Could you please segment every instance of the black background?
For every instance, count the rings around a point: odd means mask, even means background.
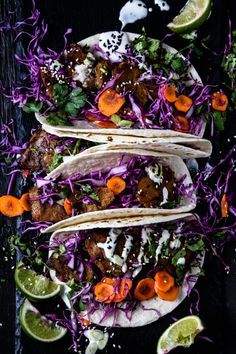
[[[215,257],[208,257],[205,266],[205,276],[200,279],[196,287],[200,294],[200,316],[204,322],[206,329],[202,335],[210,337],[214,343],[210,343],[203,339],[198,338],[190,349],[176,349],[173,353],[203,354],[207,353],[222,354],[236,354],[235,330],[236,326],[236,304],[235,300],[236,286],[235,243],[231,242],[225,247],[224,256],[227,264],[231,265],[231,272],[227,274],[219,260]],[[48,34],[45,41],[45,45],[56,50],[63,49],[63,35],[68,26],[74,29],[69,41],[77,41],[93,34],[109,30],[120,30],[120,24],[118,18],[119,10],[126,1],[108,0],[94,1],[90,0],[39,0],[36,4],[49,26]],[[20,295],[16,293],[13,278],[13,269],[16,259],[4,258],[5,254],[1,249],[7,245],[6,238],[16,232],[17,225],[11,220],[1,219],[0,250],[0,279],[5,279],[0,281],[0,354],[47,354],[52,353],[59,354],[66,353],[70,343],[70,338],[66,338],[58,343],[46,345],[31,340],[21,333],[18,320],[19,305],[21,301]],[[197,292],[192,292],[190,298],[186,300],[171,314],[148,326],[131,329],[118,329],[110,331],[113,335],[103,353],[137,354],[142,353],[154,354],[158,338],[163,331],[173,320],[189,314],[190,304],[197,301]],[[234,2],[227,0],[214,0],[211,18],[200,28],[199,35],[203,38],[210,34],[211,41],[209,45],[216,53],[221,53],[225,44],[228,28],[228,17],[235,18]],[[154,6],[154,1],[145,0],[146,4],[154,9],[145,20],[129,25],[125,29],[132,32],[140,32],[144,25],[147,32],[151,37],[162,38],[167,32],[166,25],[181,8],[186,0],[167,0],[171,7],[169,12],[161,12],[158,6]],[[24,43],[14,44],[14,32],[1,33],[0,50],[0,77],[5,87],[10,87],[12,82],[22,79],[23,72],[14,59],[15,51],[22,55]],[[35,119],[25,115],[2,96],[0,100],[1,107],[0,118],[4,121],[14,118],[17,136],[20,141],[24,142],[30,135],[31,128],[37,126]],[[214,84],[219,84],[224,79],[220,70],[221,55],[215,56],[207,49],[201,59],[194,57],[193,62],[204,81],[208,81]],[[225,132],[212,141],[214,148],[211,161],[217,161],[235,142],[236,129],[235,114],[227,121]],[[27,0],[0,0],[0,18],[6,17],[9,10],[16,10],[13,17],[19,19],[29,14],[31,3]],[[166,42],[179,50],[188,43],[177,36],[167,38]],[[7,187],[8,177],[0,176],[0,193],[5,194]],[[18,195],[22,185],[18,180],[15,186],[15,194]]]

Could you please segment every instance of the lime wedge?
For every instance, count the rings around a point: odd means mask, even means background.
[[[179,14],[174,18],[172,22],[167,25],[168,28],[175,32],[180,33],[185,32],[189,32],[193,30],[198,28],[208,17],[210,12],[211,6],[211,0],[188,0],[188,1],[185,6],[181,9]]]
[[[39,300],[44,300],[56,296],[60,291],[60,285],[56,284],[43,275],[38,275],[35,271],[25,266],[21,261],[17,266],[15,272],[15,280],[16,284],[19,289],[24,295],[32,300],[38,301]]]
[[[157,354],[165,354],[169,352],[173,349],[179,346],[188,347],[194,342],[194,339],[198,333],[200,333],[204,328],[201,321],[199,317],[195,316],[187,316],[177,321],[167,328],[164,332],[159,339],[157,347]]]
[[[20,323],[24,332],[32,338],[44,342],[53,342],[62,338],[66,333],[68,329],[64,328],[49,320],[45,317],[41,315],[37,309],[26,299],[21,307],[20,314]]]

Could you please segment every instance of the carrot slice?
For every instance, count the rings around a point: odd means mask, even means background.
[[[223,194],[223,196],[221,202],[221,214],[223,218],[224,218],[228,217],[228,212],[229,206],[226,194]]]
[[[15,197],[10,195],[8,195],[0,197],[0,212],[4,215],[9,217],[13,217],[22,215],[24,211],[24,210],[19,199]]]
[[[132,281],[131,279],[123,278],[119,280],[114,278],[104,278],[103,281],[105,283],[113,286],[114,292],[115,292],[115,296],[113,297],[112,302],[118,303],[124,300],[128,294],[132,286]],[[114,288],[118,285],[118,291]],[[116,293],[115,291],[116,290]]]
[[[189,122],[187,118],[183,116],[178,115],[177,118],[176,116],[177,121],[176,125],[178,130],[185,132],[188,132],[190,128]]]
[[[126,187],[126,182],[122,178],[118,176],[115,176],[108,179],[106,184],[108,189],[109,189],[116,195],[120,194]]]
[[[98,300],[105,303],[110,303],[113,299],[115,297],[114,288],[113,286],[108,284],[104,282],[100,282],[95,285],[94,292],[95,295]]]
[[[132,280],[124,278],[123,277],[120,281],[118,291],[119,292],[115,294],[115,296],[112,301],[117,303],[123,301],[127,296],[132,286]]]
[[[94,116],[90,115],[86,115],[86,118],[90,121],[98,121],[98,118]]]
[[[213,109],[217,110],[218,111],[225,111],[227,109],[228,103],[228,99],[226,95],[222,92],[214,92],[212,96],[212,105]]]
[[[183,112],[187,112],[190,108],[191,107],[193,102],[192,99],[187,96],[183,95],[180,95],[174,103],[175,106],[178,111]]]
[[[155,294],[154,286],[155,284],[154,280],[151,278],[145,278],[141,280],[140,280],[137,285],[134,291],[134,297],[138,300],[142,301],[147,300],[153,297]]]
[[[163,94],[167,101],[171,103],[175,102],[177,99],[176,93],[176,89],[175,85],[171,84],[169,85],[165,85],[164,89]]]
[[[101,113],[108,117],[118,112],[125,102],[125,98],[112,89],[107,89],[99,96],[98,103],[98,108]]]
[[[100,127],[101,128],[105,128],[109,129],[109,128],[113,129],[117,128],[117,125],[115,123],[107,121],[99,121],[96,125]]]
[[[25,212],[26,211],[30,211],[31,209],[31,205],[29,201],[29,193],[26,193],[22,195],[20,199],[20,201],[21,205]]]
[[[71,203],[68,198],[65,198],[63,206],[64,206],[65,211],[68,216],[71,216],[72,212],[72,208]]]
[[[177,296],[178,298],[179,291],[179,287],[175,286],[171,287],[167,292],[164,292],[160,290],[158,290],[157,294],[160,299],[168,301],[172,301],[176,300]]]
[[[160,290],[163,292],[166,292],[171,289],[170,288],[174,286],[174,280],[173,276],[171,276],[168,272],[164,271],[158,271],[155,275],[154,280],[155,278],[155,291]]]
[[[92,323],[87,319],[85,318],[80,315],[79,314],[79,319],[81,322],[83,326],[87,327]]]

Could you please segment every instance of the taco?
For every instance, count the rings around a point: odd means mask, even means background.
[[[103,143],[108,141],[106,135],[114,139],[121,136],[129,144],[129,137],[135,137],[135,142],[144,141],[150,143],[154,138],[157,143],[159,138],[177,136],[187,138],[202,137],[205,129],[204,110],[204,103],[209,97],[209,87],[203,87],[201,80],[194,67],[174,49],[157,40],[148,38],[145,34],[140,35],[123,32],[106,32],[89,37],[76,44],[70,44],[61,55],[54,58],[46,55],[43,64],[41,60],[39,83],[41,92],[41,109],[36,113],[36,117],[46,130],[54,129],[55,135],[57,132],[69,135],[74,133],[79,137],[89,137],[97,142],[97,133]]]
[[[55,232],[51,237],[48,265],[51,269],[51,278],[63,286],[63,298],[69,308],[78,313],[74,318],[86,319],[101,326],[120,327],[133,327],[146,325],[156,320],[170,312],[181,303],[194,286],[202,269],[205,245],[200,232],[196,226],[197,221],[189,214],[178,215],[150,217],[145,220],[139,217],[122,219],[104,220],[71,226]]]
[[[138,140],[136,136],[111,135],[103,133],[101,134],[95,133],[91,133],[85,134],[81,133],[79,135],[81,139],[87,140],[91,142],[101,143],[105,142],[108,144],[102,144],[93,148],[89,150],[96,151],[102,149],[107,149],[111,150],[126,146],[126,148],[141,147],[139,148],[145,149],[173,154],[180,156],[182,158],[205,158],[211,155],[212,151],[212,145],[209,140],[195,137],[181,137],[177,136],[173,137],[166,137],[152,138],[151,142],[145,138],[139,138]],[[60,137],[64,137],[77,138],[78,134],[74,131],[73,132],[61,131],[52,127],[44,127],[43,128],[52,134],[55,134]]]
[[[83,153],[62,164],[44,178],[36,178],[36,185],[29,190],[29,201],[31,205],[32,219],[36,222],[46,222],[50,225],[45,231],[52,231],[70,224],[76,224],[87,221],[99,220],[105,218],[123,217],[140,215],[144,216],[160,214],[164,215],[185,212],[193,209],[196,204],[196,199],[191,178],[188,170],[182,159],[177,156],[150,151],[135,149],[121,149],[113,151],[102,151],[89,154]]]

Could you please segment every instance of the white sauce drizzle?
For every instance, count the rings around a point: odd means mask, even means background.
[[[161,238],[159,239],[158,246],[156,250],[156,261],[158,261],[159,256],[161,253],[163,245],[166,244],[170,237],[170,234],[168,230],[163,230]]]
[[[179,249],[181,245],[181,243],[179,239],[177,238],[174,239],[174,240],[170,242],[170,248],[173,249]]]
[[[140,250],[139,254],[137,258],[139,266],[141,263],[142,265],[142,258],[144,254],[144,247],[147,242],[149,236],[152,230],[148,228],[144,227],[142,228],[141,237],[141,241]]]
[[[122,24],[121,31],[128,23],[133,23],[146,17],[148,13],[148,9],[146,5],[143,1],[137,0],[130,0],[120,9],[119,19]]]
[[[184,265],[185,263],[185,258],[184,257],[180,257],[177,262],[176,264],[179,265]]]
[[[164,0],[154,0],[155,5],[158,5],[161,11],[169,11],[170,7],[166,1]]]
[[[105,243],[98,243],[97,245],[98,247],[103,249],[106,257],[109,260],[113,263],[117,264],[117,263],[113,261],[116,261],[113,256],[117,241],[118,236],[119,236],[122,231],[121,229],[111,229]]]
[[[163,200],[160,204],[160,206],[166,203],[167,203],[168,199],[168,190],[165,186],[162,191],[163,199]]]
[[[131,250],[132,246],[133,237],[129,235],[126,236],[126,241],[123,249],[121,257],[123,262],[122,268],[122,272],[124,272],[124,274],[127,270],[127,264],[126,262],[129,254]]]
[[[89,57],[89,54],[82,64],[79,64],[75,66],[73,76],[73,80],[76,81],[80,81],[86,88],[86,81],[90,74],[91,73],[93,64],[95,59],[91,53]]]
[[[154,182],[159,185],[161,185],[163,181],[162,166],[155,164],[156,165],[146,167],[145,170],[147,173],[150,179]]]

